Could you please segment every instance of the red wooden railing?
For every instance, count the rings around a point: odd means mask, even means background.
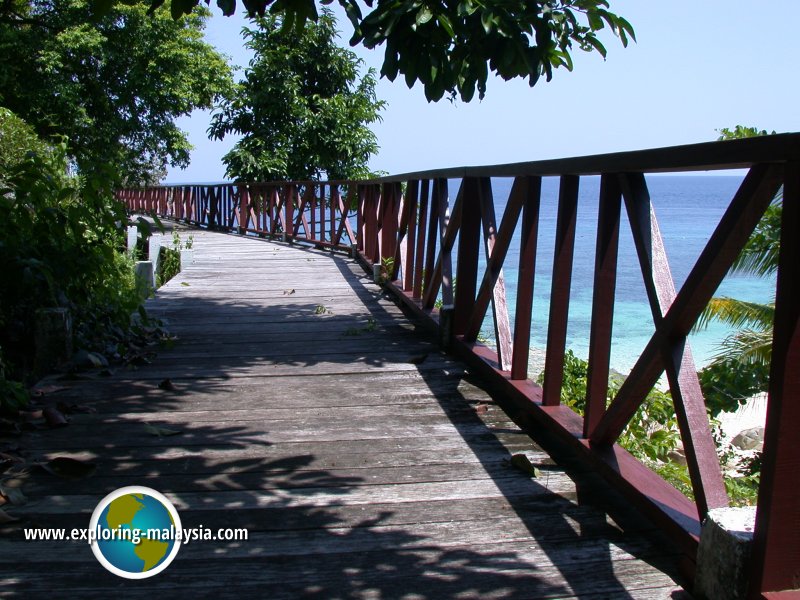
[[[784,206],[769,399],[753,554],[752,595],[800,587],[800,239],[800,134],[786,134],[753,139],[539,162],[421,172],[358,182],[307,182],[174,186],[117,192],[131,211],[150,211],[200,226],[349,250],[354,243],[356,254],[369,270],[376,264],[390,268],[387,290],[438,330],[445,345],[489,378],[503,392],[510,415],[523,427],[543,427],[557,435],[665,529],[687,554],[690,575],[702,519],[710,508],[726,506],[728,501],[687,336],[777,191],[784,186]],[[682,287],[675,289],[644,173],[747,168],[746,177]],[[580,177],[601,175],[586,411],[583,418],[560,403]],[[614,399],[607,403],[621,209],[625,204],[656,331]],[[668,377],[696,501],[691,501],[614,443],[662,374]],[[542,177],[560,177],[559,201],[543,387],[527,378],[541,185]],[[514,327],[509,322],[503,274],[508,247],[521,218],[521,236],[516,303]],[[491,182],[494,177],[515,178],[499,226],[495,213]],[[495,324],[496,350],[476,341],[489,306]],[[453,178],[461,181],[452,204],[449,184]],[[483,245],[485,260],[478,260]]]

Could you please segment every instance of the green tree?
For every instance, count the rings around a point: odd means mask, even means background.
[[[379,120],[384,102],[376,99],[374,71],[370,70],[359,78],[360,60],[350,51],[337,46],[336,20],[329,11],[323,11],[316,24],[309,24],[301,31],[282,28],[281,19],[276,17],[256,18],[254,28],[244,28],[245,44],[256,53],[235,93],[222,104],[214,115],[209,130],[210,138],[221,139],[232,132],[244,135],[224,158],[228,177],[248,181],[319,179],[324,176],[331,179],[363,178],[369,175],[367,164],[370,156],[378,149],[377,140],[368,125]]]
[[[716,297],[711,300],[697,323],[696,328],[705,328],[710,321],[718,321],[737,329],[720,343],[718,356],[699,374],[709,408],[714,414],[722,410],[732,411],[755,393],[767,390],[774,318],[774,301],[764,304],[726,297]],[[765,212],[747,243],[731,268],[731,273],[768,277],[777,272],[780,237],[783,194],[780,190]],[[732,129],[725,128],[720,130],[719,141],[767,135],[768,131],[738,125]]]
[[[48,145],[38,138],[31,127],[7,109],[0,108],[0,263],[5,271],[0,281],[0,369],[8,379],[22,380],[30,373],[34,351],[34,319],[37,308],[67,307],[72,315],[78,348],[91,347],[110,327],[125,328],[130,324],[130,315],[140,303],[129,261],[118,249],[122,240],[114,222],[125,218],[121,206],[113,200],[109,189],[99,178],[70,176],[66,172],[66,144]]]
[[[635,39],[633,28],[624,18],[610,12],[608,0],[456,0],[447,2],[379,0],[339,0],[355,28],[351,45],[361,44],[370,49],[385,45],[385,56],[381,74],[393,81],[400,73],[410,87],[418,80],[424,87],[428,100],[440,100],[446,93],[469,101],[477,91],[483,98],[489,73],[493,72],[506,80],[518,77],[527,78],[532,87],[542,77],[551,80],[554,68],[573,69],[572,51],[574,46],[588,52],[597,52],[605,58],[606,50],[597,33],[607,27],[627,46],[629,37]],[[242,0],[249,16],[270,14],[283,17],[285,26],[301,28],[307,19],[315,21],[319,16],[315,0]],[[169,0],[173,16],[191,13],[201,0]],[[225,15],[234,14],[237,0],[216,0]],[[106,10],[120,0],[95,0],[98,10]],[[165,0],[148,0],[152,9],[164,4]],[[325,5],[334,0],[321,0]],[[366,15],[361,9],[371,9]]]
[[[0,103],[26,120],[44,140],[66,139],[69,158],[81,173],[96,173],[110,166],[129,183],[153,181],[168,165],[187,166],[191,147],[184,132],[174,122],[196,108],[208,108],[233,85],[227,60],[201,38],[208,11],[199,9],[180,21],[173,20],[167,10],[158,10],[150,17],[145,6],[119,4],[100,18],[94,18],[91,4],[86,0],[8,0],[0,10]]]

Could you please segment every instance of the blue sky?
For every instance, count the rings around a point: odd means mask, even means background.
[[[800,130],[800,80],[797,76],[800,59],[797,25],[800,20],[800,0],[774,0],[766,4],[736,0],[611,0],[611,8],[634,25],[638,42],[625,49],[609,31],[603,40],[609,52],[607,59],[575,49],[575,71],[557,70],[551,82],[541,81],[532,89],[523,80],[506,82],[491,76],[484,101],[427,103],[421,86],[409,90],[403,81],[379,80],[377,95],[388,102],[382,122],[374,126],[381,148],[371,161],[372,169],[396,173],[443,167],[505,163],[684,144],[714,140],[716,129],[742,124],[783,132]],[[195,148],[189,169],[171,169],[167,179],[169,183],[222,181],[225,175],[220,158],[236,141],[210,142],[206,135],[210,113],[199,111],[179,121]],[[239,15],[226,19],[215,7],[206,32],[207,39],[244,68],[250,57],[242,46],[240,31],[247,21]],[[368,67],[380,68],[383,52],[354,48]],[[338,18],[344,46],[351,33],[348,21]]]

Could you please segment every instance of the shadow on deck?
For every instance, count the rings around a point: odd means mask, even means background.
[[[73,456],[97,463],[96,475],[81,481],[63,481],[42,473],[32,474],[23,486],[31,501],[13,513],[25,519],[19,527],[2,529],[0,571],[3,596],[96,597],[123,589],[126,596],[310,598],[685,598],[676,582],[678,553],[596,476],[572,467],[568,455],[547,454],[509,420],[463,364],[442,354],[431,339],[364,277],[355,261],[326,253],[204,231],[195,233],[196,263],[162,289],[149,307],[179,338],[174,347],[160,350],[153,364],[107,378],[72,384],[52,397],[93,406],[95,413],[76,415],[68,428],[27,434],[20,445],[37,456]],[[247,541],[197,541],[184,546],[168,569],[153,578],[130,582],[104,571],[85,542],[25,542],[23,527],[87,527],[93,507],[108,493],[125,485],[145,485],[164,493],[177,505],[184,528],[248,528]],[[541,475],[533,480],[508,464],[511,454],[521,452],[540,468]],[[145,424],[181,431],[178,436],[152,436]],[[158,389],[164,378],[175,384],[174,392]]]

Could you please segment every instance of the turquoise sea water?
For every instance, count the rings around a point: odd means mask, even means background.
[[[682,285],[741,182],[741,176],[648,176],[647,182],[664,241],[676,287]],[[654,330],[650,308],[646,298],[641,272],[623,205],[621,226],[611,366],[623,373],[629,371],[646,345]],[[588,357],[599,187],[600,177],[583,177],[580,186],[567,344],[579,357]],[[543,183],[534,296],[532,346],[542,348],[546,347],[546,332],[556,225],[558,182],[557,178],[546,178]],[[729,275],[717,291],[717,295],[762,302],[770,301],[774,293],[775,280]],[[712,324],[707,330],[692,334],[690,341],[698,368],[709,362],[718,351],[717,345],[731,330],[719,324]],[[512,327],[519,255],[519,231],[516,232],[506,261],[504,271]],[[498,225],[512,184],[512,179],[494,179],[493,186]],[[484,323],[483,335],[491,339],[494,335],[490,316]],[[452,181],[450,191],[451,199],[456,194],[458,181]]]

